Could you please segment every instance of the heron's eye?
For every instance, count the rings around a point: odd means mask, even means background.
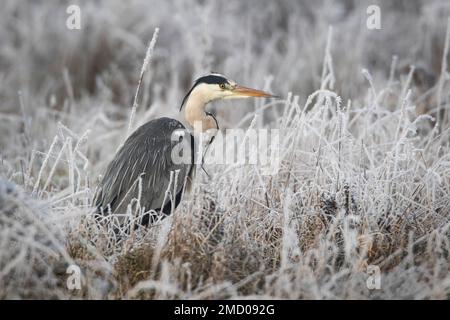
[[[225,83],[221,83],[219,86],[220,88],[224,90],[226,88]]]

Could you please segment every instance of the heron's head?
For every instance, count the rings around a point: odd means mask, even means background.
[[[195,96],[195,98],[200,100],[205,104],[212,101],[222,99],[246,98],[251,97],[263,97],[270,98],[275,96],[269,93],[263,91],[242,86],[220,74],[213,73],[211,74],[197,79],[192,87],[184,98],[180,110],[188,99]]]

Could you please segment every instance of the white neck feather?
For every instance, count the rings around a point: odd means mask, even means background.
[[[202,84],[200,84],[192,91],[187,100],[185,110],[185,118],[189,125],[194,128],[194,131],[206,132],[209,129],[216,129],[216,124],[213,118],[205,113],[206,104],[215,99],[214,98],[208,87]]]

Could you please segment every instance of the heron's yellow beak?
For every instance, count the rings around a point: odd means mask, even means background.
[[[261,97],[272,98],[276,98],[277,96],[271,94],[263,91],[246,87],[242,86],[236,85],[236,87],[232,89],[232,97],[237,97],[235,98],[244,97]]]

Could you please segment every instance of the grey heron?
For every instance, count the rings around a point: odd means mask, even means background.
[[[182,101],[180,111],[185,106],[185,119],[190,128],[188,148],[190,152],[190,160],[184,163],[176,163],[172,158],[172,153],[176,145],[181,142],[173,139],[173,135],[176,130],[187,130],[180,121],[165,117],[152,120],[144,124],[131,134],[117,153],[109,165],[98,187],[94,200],[97,215],[102,216],[108,214],[125,213],[129,204],[132,199],[138,199],[140,206],[146,212],[138,224],[147,225],[157,218],[169,215],[180,203],[185,187],[185,181],[191,177],[194,169],[194,161],[193,157],[195,148],[194,137],[191,133],[201,133],[211,129],[218,129],[218,123],[214,115],[204,110],[209,102],[220,99],[225,99],[255,97],[276,97],[266,92],[241,86],[220,74],[214,73],[197,79]],[[176,171],[177,178],[173,179]]]

